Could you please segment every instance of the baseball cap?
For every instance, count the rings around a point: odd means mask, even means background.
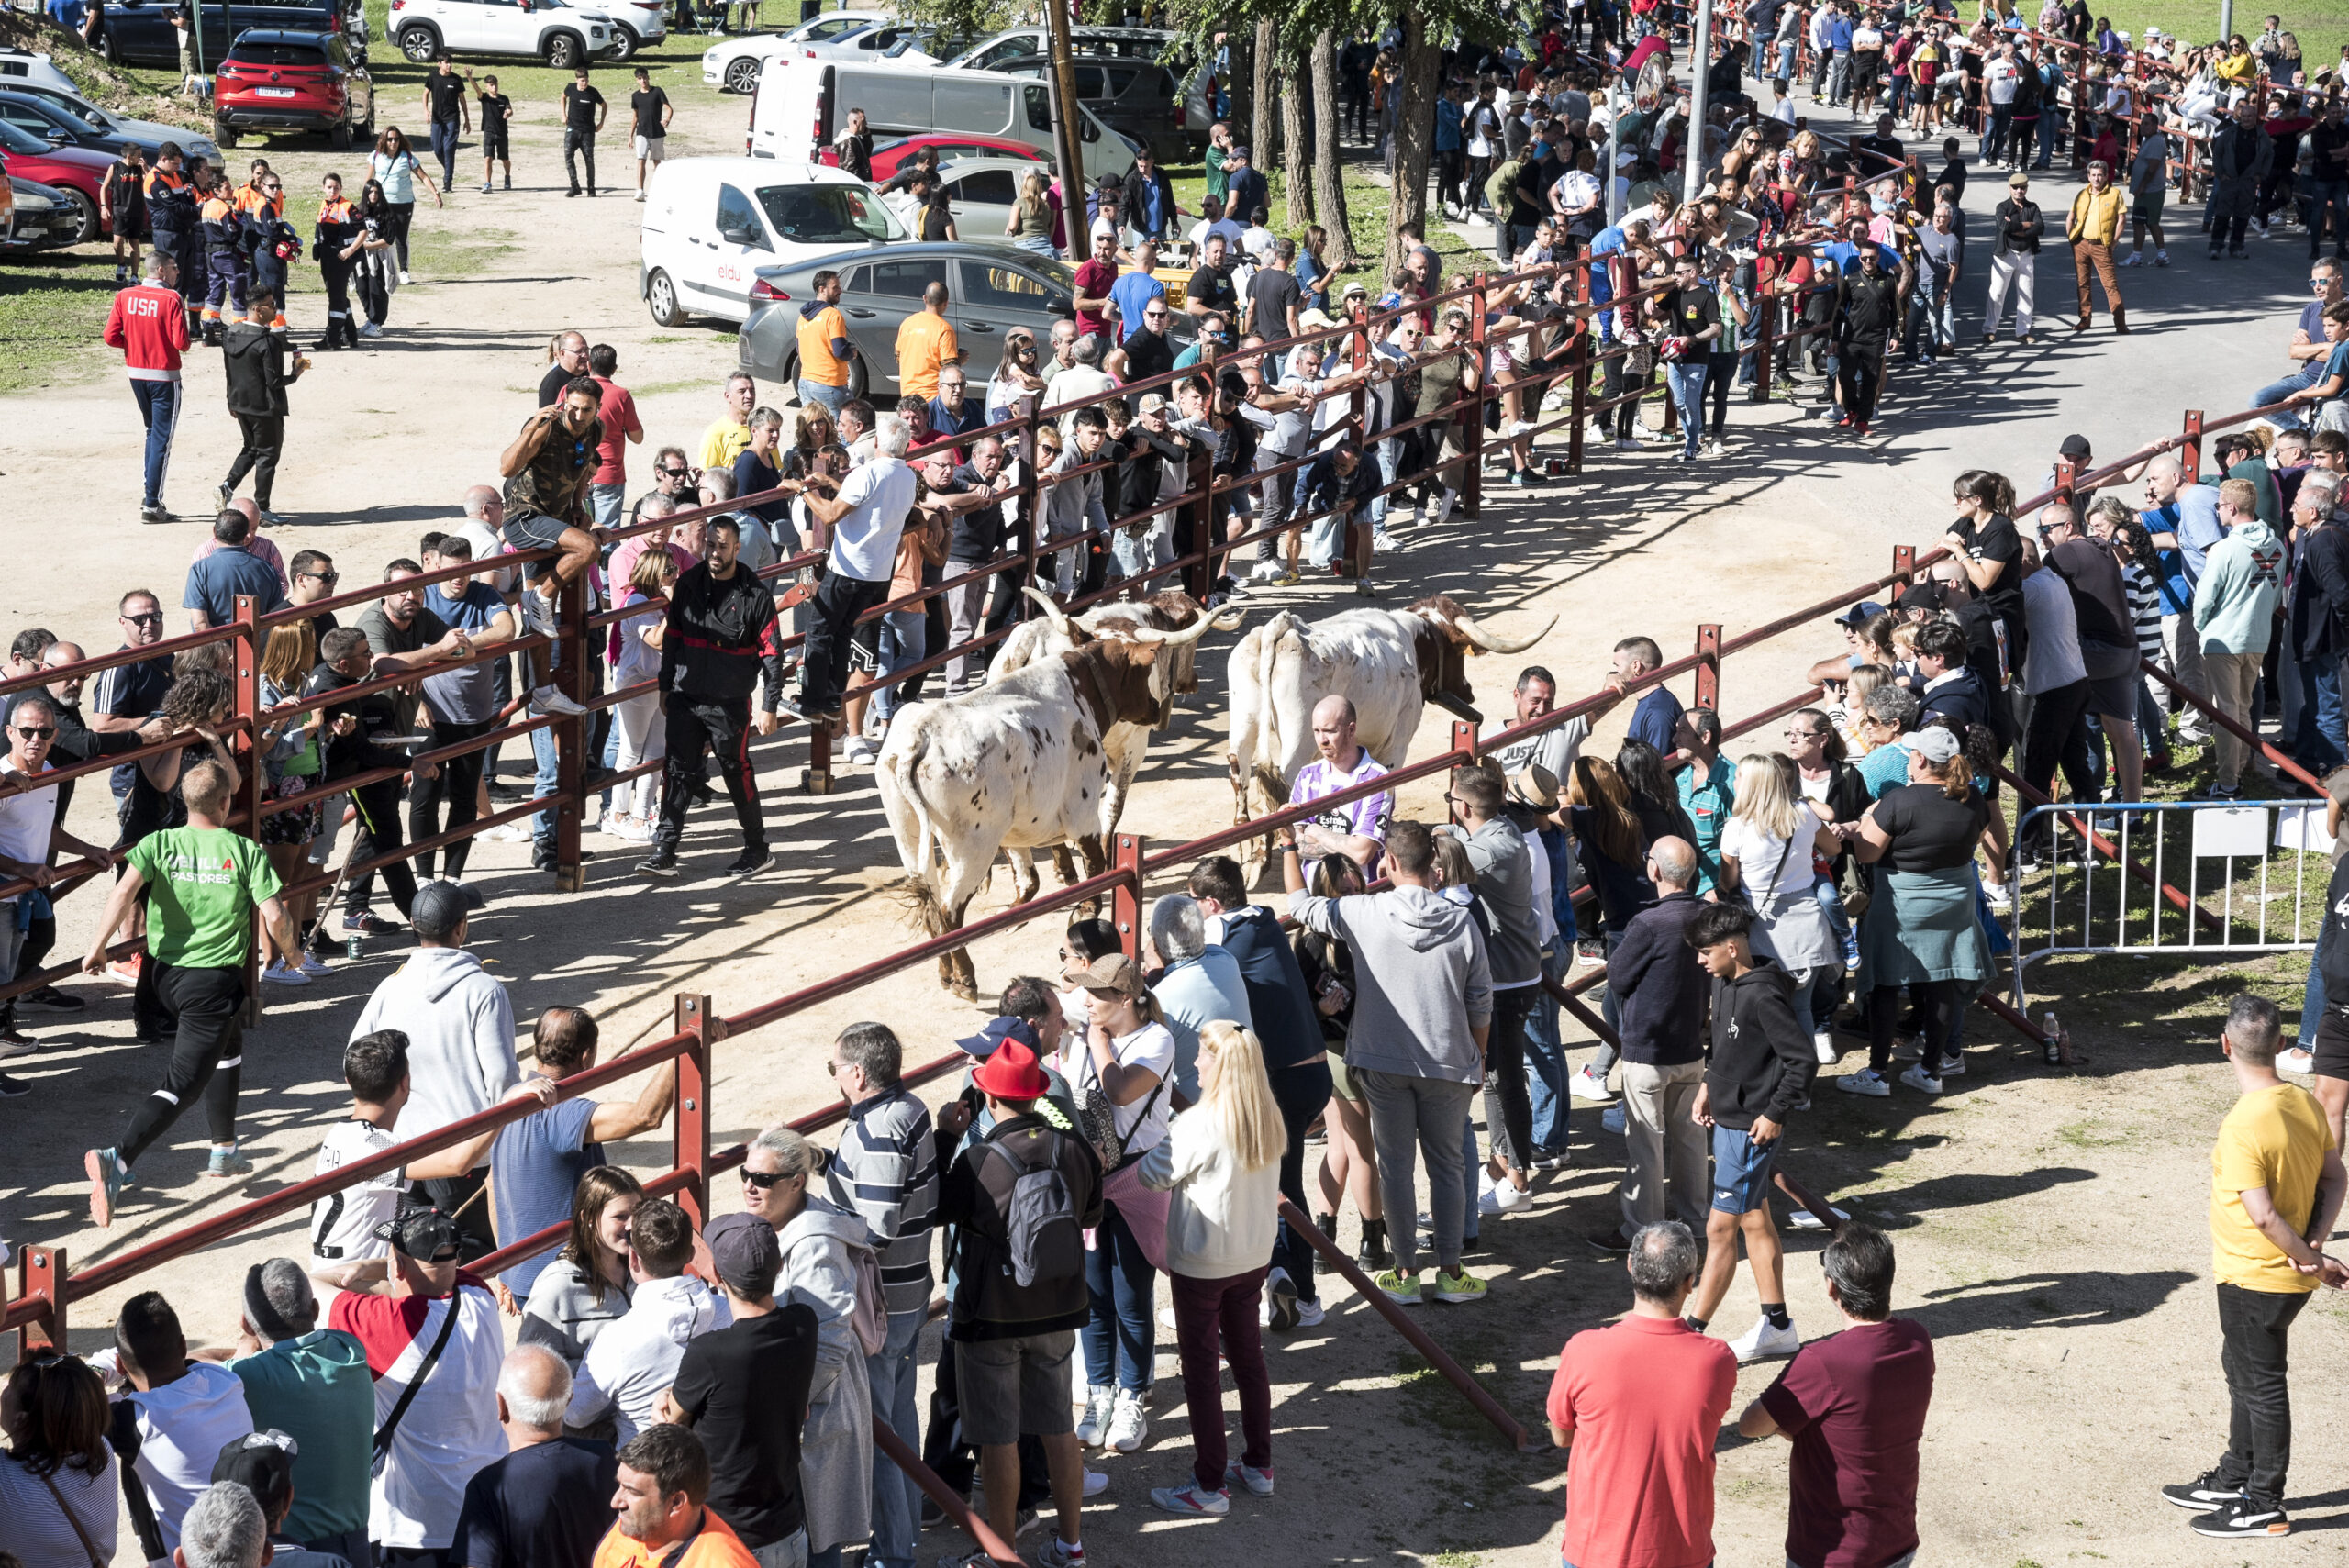
[[[1140,996],[1145,994],[1146,988],[1141,970],[1132,959],[1122,953],[1109,953],[1094,960],[1084,968],[1067,971],[1064,977],[1087,988],[1117,992],[1129,996]]]
[[[1958,738],[1949,729],[1935,725],[1914,731],[1904,738],[1903,743],[1913,753],[1934,764],[1945,764],[1958,755],[1960,745]]]
[[[395,1218],[377,1224],[373,1232],[376,1239],[389,1241],[396,1251],[422,1262],[453,1262],[461,1242],[455,1221],[439,1209],[428,1205],[412,1205],[402,1208]]]
[[[1140,403],[1139,412],[1144,416],[1167,406],[1167,398],[1158,391],[1143,394]]]
[[[1341,292],[1341,298],[1367,297],[1369,293],[1366,284],[1360,280],[1353,280],[1346,284]]]
[[[985,1093],[996,1099],[1010,1101],[1040,1100],[1051,1088],[1033,1051],[1016,1040],[1008,1040],[972,1073],[972,1082]]]
[[[435,881],[419,887],[410,906],[410,924],[418,935],[438,942],[452,940],[460,924],[472,913],[478,911],[486,904],[484,895],[469,884]]]
[[[2059,449],[2059,454],[2066,458],[2076,459],[2090,455],[2091,448],[2087,438],[2078,434],[2073,434],[2065,438]]]
[[[1016,1041],[1033,1052],[1041,1052],[1041,1040],[1032,1024],[1025,1018],[1008,1016],[1001,1016],[991,1019],[976,1036],[959,1039],[953,1043],[968,1055],[983,1060],[989,1058],[1006,1041]]]
[[[232,1482],[245,1486],[251,1493],[265,1519],[273,1521],[292,1504],[295,1461],[299,1452],[295,1439],[282,1430],[271,1429],[249,1433],[225,1445],[219,1451],[210,1475],[211,1483]]]
[[[1871,600],[1859,603],[1843,616],[1837,618],[1835,624],[1848,628],[1856,627],[1887,612],[1887,607],[1880,602]]]
[[[1940,584],[1925,582],[1910,585],[1899,595],[1898,602],[1902,609],[1920,608],[1936,611],[1946,609],[1946,596]]]
[[[1300,329],[1305,331],[1324,330],[1336,325],[1325,312],[1318,308],[1308,308],[1299,313],[1298,321]]]
[[[708,1225],[703,1233],[720,1281],[740,1295],[754,1297],[771,1294],[783,1260],[774,1230],[767,1222],[749,1214],[737,1212],[722,1216]]]

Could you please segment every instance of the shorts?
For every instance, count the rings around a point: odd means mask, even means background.
[[[500,530],[501,538],[516,552],[555,548],[564,531],[572,526],[559,519],[518,505],[507,512]],[[550,568],[551,562],[534,562],[524,564],[525,575],[534,579],[544,575]]]
[[[1076,1337],[1074,1329],[1001,1339],[957,1342],[955,1359],[960,1419],[964,1440],[974,1446],[1002,1446],[1015,1443],[1023,1436],[1052,1437],[1074,1431],[1070,1368]]]
[[[878,618],[861,620],[851,628],[848,642],[848,667],[852,673],[878,675],[881,670],[878,643],[883,621]]]
[[[665,156],[665,136],[647,136],[639,134],[632,138],[633,156],[641,161],[649,161],[655,163],[662,161]]]
[[[2329,1004],[2323,1011],[2311,1044],[2312,1072],[2314,1075],[2349,1081],[2349,1014]]]
[[[1764,1146],[1754,1144],[1747,1131],[1717,1125],[1712,1130],[1711,1140],[1714,1165],[1712,1211],[1739,1216],[1765,1208],[1779,1142]]]
[[[2132,202],[2131,217],[2154,225],[2160,224],[2166,198],[2166,188],[2157,188],[2152,191],[2137,195]]]
[[[2136,716],[2138,685],[2141,678],[2135,670],[2106,678],[2091,678],[2088,683],[2089,690],[2087,711],[2099,717],[2134,722]]]
[[[510,161],[508,131],[502,127],[494,130],[484,130],[481,141],[482,154],[485,161]]]
[[[1326,1057],[1330,1072],[1333,1095],[1355,1104],[1363,1103],[1364,1097],[1358,1087],[1353,1084],[1344,1057],[1333,1049]]]

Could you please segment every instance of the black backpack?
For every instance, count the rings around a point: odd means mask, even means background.
[[[1032,1288],[1037,1283],[1081,1275],[1085,1262],[1083,1231],[1074,1200],[1059,1163],[1061,1134],[1049,1129],[1033,1129],[1034,1144],[1043,1156],[1032,1164],[992,1135],[982,1144],[988,1156],[1005,1161],[1012,1172],[1011,1194],[1003,1207],[1004,1236],[997,1240],[1005,1253],[1003,1267],[1020,1289]]]

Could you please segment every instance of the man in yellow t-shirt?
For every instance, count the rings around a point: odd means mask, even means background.
[[[931,282],[923,294],[923,310],[907,317],[900,325],[896,344],[900,394],[929,399],[936,395],[939,369],[945,363],[960,363],[967,357],[958,341],[954,328],[945,316],[949,294],[943,282]]]
[[[2279,1008],[2263,997],[2244,994],[2233,1001],[2221,1041],[2241,1091],[2213,1145],[2210,1218],[2224,1371],[2231,1406],[2230,1445],[2216,1465],[2191,1482],[2163,1487],[2164,1498],[2196,1513],[2195,1532],[2221,1539],[2263,1539],[2289,1533],[2290,1523],[2281,1506],[2291,1439],[2287,1342],[2289,1327],[2319,1284],[2349,1289],[2349,1267],[2321,1251],[2344,1199],[2344,1171],[2320,1104],[2307,1091],[2279,1079],[2274,1064],[2281,1036]]]
[[[2101,284],[2116,333],[2126,334],[2125,308],[2112,252],[2127,210],[2121,191],[2112,185],[2110,166],[2099,159],[2088,163],[2088,183],[2074,198],[2065,232],[2072,248],[2079,311],[2076,330],[2087,330],[2092,323],[2091,272]]]
[[[755,380],[747,373],[737,371],[729,376],[723,389],[724,411],[706,430],[700,448],[699,466],[705,470],[731,470],[735,460],[750,444],[749,417],[758,398]]]
[[[798,364],[797,390],[802,403],[818,406],[828,410],[835,420],[850,395],[852,349],[844,317],[838,307],[841,291],[839,272],[828,270],[815,274],[814,299],[803,306],[796,332]]]

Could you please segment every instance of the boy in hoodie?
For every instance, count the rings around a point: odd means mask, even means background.
[[[409,913],[420,946],[372,995],[352,1029],[352,1040],[380,1029],[397,1029],[407,1036],[413,1093],[401,1122],[402,1136],[414,1139],[494,1106],[520,1079],[511,1003],[504,987],[487,974],[477,958],[462,950],[471,902],[456,884],[436,881],[418,889]],[[446,1213],[457,1215],[467,1262],[496,1249],[487,1204],[466,1204],[482,1189],[491,1158],[485,1151],[467,1174],[422,1183],[425,1195]]]
[[[128,1299],[118,1313],[113,1349],[90,1358],[115,1392],[106,1437],[117,1458],[135,1472],[139,1485],[126,1487],[126,1502],[146,1561],[169,1561],[178,1545],[182,1516],[205,1489],[221,1447],[254,1430],[242,1383],[235,1373],[214,1362],[190,1360],[176,1311],[159,1292],[146,1291]]]
[[[2255,729],[2253,695],[2272,632],[2275,610],[2279,598],[2285,548],[2273,530],[2258,516],[2259,491],[2249,479],[2229,479],[2218,485],[2218,515],[2228,535],[2210,549],[2193,595],[2192,617],[2213,706],[2244,729]],[[2232,729],[2221,726],[2217,736],[2218,751],[2213,799],[2236,799],[2249,749]]]
[[[253,499],[264,526],[281,521],[270,509],[273,483],[283,448],[288,405],[284,390],[308,368],[307,358],[295,351],[288,374],[285,336],[276,326],[278,299],[270,290],[254,290],[245,317],[227,328],[223,354],[228,407],[239,427],[243,442],[219,491],[223,506],[249,471],[254,478]]]
[[[1808,1026],[1791,1006],[1791,978],[1771,959],[1754,955],[1749,940],[1754,915],[1743,906],[1716,904],[1706,906],[1689,925],[1687,940],[1713,981],[1710,1038],[1706,1073],[1693,1108],[1694,1118],[1711,1132],[1715,1172],[1705,1267],[1687,1316],[1691,1327],[1702,1333],[1724,1295],[1735,1268],[1737,1236],[1743,1232],[1763,1315],[1749,1333],[1730,1343],[1741,1363],[1794,1353],[1802,1344],[1785,1307],[1781,1249],[1767,1202],[1776,1151],[1788,1117],[1805,1105],[1815,1063]]]
[[[1494,1005],[1491,971],[1483,939],[1468,909],[1443,899],[1436,887],[1434,838],[1426,825],[1407,819],[1391,825],[1385,845],[1391,891],[1334,900],[1308,895],[1294,831],[1280,833],[1283,872],[1294,918],[1308,929],[1346,942],[1354,955],[1357,995],[1347,1053],[1348,1069],[1367,1101],[1386,1210],[1392,1216],[1416,1213],[1415,1159],[1423,1151],[1427,1162],[1438,1272],[1432,1294],[1436,1300],[1464,1303],[1483,1299],[1487,1286],[1462,1267],[1465,1174],[1460,1132],[1484,1073]],[[1390,1233],[1395,1266],[1375,1278],[1389,1298],[1416,1306],[1421,1299],[1416,1232],[1407,1225]]]
[[[609,1412],[617,1412],[618,1443],[624,1444],[658,1419],[657,1401],[674,1382],[688,1341],[702,1334],[729,1327],[733,1320],[729,1306],[703,1281],[684,1272],[693,1257],[695,1236],[691,1222],[680,1207],[663,1198],[641,1203],[629,1224],[629,1269],[636,1284],[628,1312],[596,1336],[577,1370],[564,1425],[572,1429],[591,1426]]]

